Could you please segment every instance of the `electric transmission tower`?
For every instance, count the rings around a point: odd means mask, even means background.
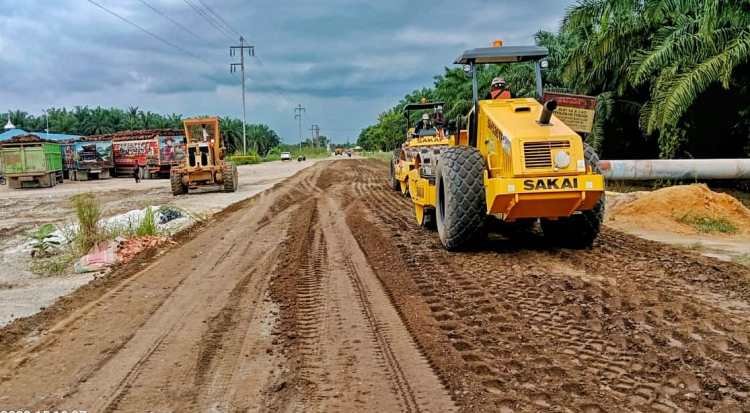
[[[242,120],[243,132],[242,130],[243,144],[243,154],[247,154],[246,139],[246,110],[245,87],[245,50],[247,50],[249,56],[254,56],[254,46],[245,44],[244,36],[240,36],[240,46],[230,46],[230,56],[234,57],[238,52],[240,56],[240,63],[230,63],[230,72],[235,73],[238,66],[240,68],[241,76],[242,98],[242,111],[243,115]]]
[[[295,113],[295,119],[298,120],[299,129],[300,151],[302,148],[302,121],[303,115],[302,115],[306,110],[301,104],[297,104],[299,105],[294,109]]]
[[[317,148],[320,134],[320,129],[319,125],[315,124],[313,124],[310,129],[311,133],[311,137],[313,146]]]

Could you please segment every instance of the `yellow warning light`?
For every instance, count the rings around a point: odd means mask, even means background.
[[[492,42],[492,47],[496,48],[504,46],[503,45],[503,41],[498,39],[497,39]]]

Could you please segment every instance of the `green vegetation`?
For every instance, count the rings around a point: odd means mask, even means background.
[[[93,247],[107,238],[107,233],[100,223],[102,217],[100,203],[92,193],[85,193],[76,195],[71,198],[71,203],[73,204],[78,222],[78,229],[74,235],[73,242],[75,249],[81,254],[85,254]]]
[[[47,238],[58,229],[52,224],[47,223],[34,230],[29,233],[29,237],[33,242],[32,256],[37,257],[45,257],[51,254],[53,250],[59,247],[59,242],[51,241]]]
[[[93,108],[76,106],[72,111],[65,108],[51,108],[47,110],[50,132],[83,135],[90,135],[105,134],[128,130],[151,129],[182,129],[182,114],[162,115],[148,111],[143,111],[136,107],[131,107],[126,110],[115,108],[105,108],[99,107]],[[247,124],[246,128],[247,144],[248,151],[252,150],[264,154],[281,143],[281,139],[276,132],[266,125],[260,124]],[[242,136],[242,121],[238,119],[223,117],[221,121],[222,134],[229,152],[241,151],[243,147]],[[23,111],[11,111],[11,120],[16,127],[31,131],[41,131],[45,129],[47,120],[44,115],[36,116],[31,115]]]
[[[140,236],[153,236],[158,234],[158,229],[155,220],[154,212],[150,206],[146,207],[144,216],[136,228],[135,235]]]
[[[59,275],[65,273],[78,258],[88,253],[94,246],[121,236],[127,238],[159,235],[160,231],[157,225],[155,211],[150,207],[146,207],[144,217],[136,222],[132,222],[125,226],[111,227],[105,228],[101,221],[101,210],[99,202],[93,194],[88,193],[72,196],[71,201],[76,211],[77,221],[77,227],[63,235],[69,242],[62,245],[56,241],[50,240],[50,235],[58,229],[52,224],[45,224],[30,233],[29,237],[34,241],[32,260],[30,267],[31,271],[40,275]],[[158,210],[163,213],[175,207],[166,206]],[[194,220],[206,219],[194,215]],[[179,210],[185,214],[185,210]]]
[[[545,86],[551,89],[597,96],[597,117],[593,133],[586,137],[607,158],[735,157],[750,153],[750,7],[747,2],[712,0],[581,0],[569,8],[557,33],[537,32],[536,43],[550,50],[550,69],[543,73]],[[437,76],[432,87],[412,91],[393,107],[380,114],[377,123],[362,130],[357,143],[368,150],[392,150],[405,136],[402,108],[405,104],[418,101],[422,98],[446,101],[446,119],[455,119],[467,113],[471,104],[471,81],[460,68],[454,67]],[[493,76],[504,76],[515,96],[531,96],[533,92],[533,67],[527,63],[479,67],[479,96],[485,96]]]
[[[375,159],[382,161],[386,163],[390,162],[393,157],[393,152],[373,151],[366,151],[362,153],[362,156]]]
[[[325,148],[305,147],[303,146],[301,150],[297,147],[291,150],[293,160],[296,160],[300,155],[304,155],[308,159],[315,159],[324,158],[330,156],[330,152]]]
[[[260,157],[257,153],[251,152],[245,155],[238,154],[229,156],[227,160],[236,165],[243,165],[256,164],[264,161],[264,159]]]
[[[76,259],[77,257],[69,248],[47,257],[36,257],[31,261],[30,270],[35,274],[48,276],[61,275],[65,273],[69,269]]]
[[[716,218],[704,216],[692,215],[686,215],[676,218],[678,222],[691,226],[700,232],[709,234],[712,233],[735,234],[739,229],[735,224],[724,218]]]

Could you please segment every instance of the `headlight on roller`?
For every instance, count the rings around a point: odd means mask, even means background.
[[[507,155],[511,155],[512,145],[510,140],[507,136],[503,136],[502,141],[502,146],[503,150]]]
[[[554,162],[555,166],[559,169],[564,169],[568,167],[570,165],[571,161],[570,155],[567,152],[563,151],[559,151],[555,154],[554,158]]]

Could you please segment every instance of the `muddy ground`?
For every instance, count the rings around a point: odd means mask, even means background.
[[[187,211],[197,219],[201,219],[219,211],[234,203],[250,197],[270,187],[300,170],[311,165],[314,161],[302,162],[273,162],[239,167],[239,187],[237,192],[226,193],[209,189],[200,189],[191,194],[175,197],[171,194],[168,179],[156,179],[144,180],[136,184],[133,179],[125,178],[81,182],[69,181],[52,188],[19,190],[12,189],[5,185],[0,185],[0,304],[0,327],[16,318],[30,315],[51,304],[57,298],[72,291],[93,279],[96,274],[68,274],[53,277],[34,274],[29,269],[31,259],[28,248],[23,248],[28,242],[28,231],[47,223],[62,225],[74,220],[74,212],[69,198],[77,193],[93,192],[101,202],[104,218],[151,205],[174,205]]]
[[[750,409],[750,275],[747,269],[606,229],[591,251],[559,250],[546,245],[533,233],[515,241],[494,234],[472,252],[448,253],[440,247],[436,234],[416,227],[408,200],[386,188],[387,165],[373,160],[320,162],[254,198],[233,207],[185,235],[170,250],[148,255],[81,289],[33,317],[18,320],[0,331],[0,409],[85,409],[89,411],[494,411],[746,411]]]

